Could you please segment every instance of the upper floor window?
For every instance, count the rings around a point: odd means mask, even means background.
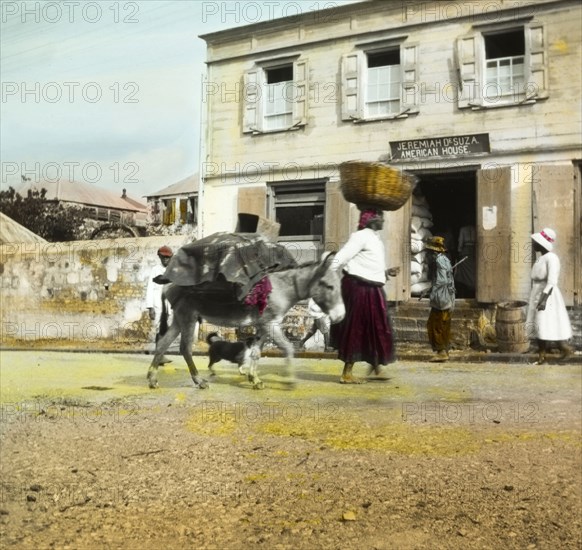
[[[401,73],[400,60],[400,54],[399,49],[385,52],[367,54],[367,68],[366,75],[367,79],[365,104],[366,108],[365,112],[368,117],[394,115],[399,114],[400,108]]]
[[[256,62],[253,68],[245,72],[242,95],[244,104],[243,119],[243,132],[257,134],[278,131],[295,130],[307,124],[308,92],[308,83],[309,77],[307,60],[303,59],[299,60],[297,55],[285,58]]]
[[[293,66],[290,64],[279,67],[265,70],[265,92],[263,101],[264,109],[264,123],[265,130],[276,130],[289,128],[292,124],[293,72]]]
[[[524,90],[525,82],[525,45],[524,28],[512,31],[484,35],[485,55],[485,78],[484,97],[487,98],[489,89],[494,87],[494,97],[505,96],[511,94],[520,93]]]
[[[458,108],[470,107],[474,109],[511,105],[529,104],[548,97],[547,82],[547,53],[544,29],[540,24],[529,23],[516,27],[514,21],[504,25],[499,24],[475,25],[475,30],[468,34],[457,39],[456,52],[459,79],[458,86]]]
[[[418,111],[418,87],[417,82],[418,66],[418,45],[404,42],[405,37],[401,37],[402,44],[395,44],[393,40],[383,48],[381,43],[363,44],[355,51],[344,55],[342,59],[342,120],[350,120],[354,122],[382,119],[405,117]]]

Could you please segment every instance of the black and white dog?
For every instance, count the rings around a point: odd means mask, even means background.
[[[213,376],[217,374],[212,367],[216,363],[222,360],[226,360],[232,363],[238,364],[239,371],[241,375],[245,375],[243,367],[250,366],[251,368],[256,367],[256,363],[260,357],[260,340],[258,336],[249,337],[243,342],[230,342],[220,339],[218,333],[213,332],[208,335],[206,340],[209,345],[209,363],[208,368]]]

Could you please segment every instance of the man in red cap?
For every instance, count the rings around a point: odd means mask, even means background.
[[[156,251],[160,260],[160,264],[155,265],[152,269],[148,279],[146,294],[146,309],[148,310],[150,319],[154,322],[156,334],[156,343],[171,323],[172,312],[170,304],[162,295],[163,285],[158,284],[153,281],[154,278],[165,273],[166,268],[173,254],[172,250],[167,246],[163,246]],[[162,316],[162,310],[165,306],[168,316],[168,321],[166,327],[160,327],[160,323]],[[172,361],[164,356],[160,364],[171,362]]]

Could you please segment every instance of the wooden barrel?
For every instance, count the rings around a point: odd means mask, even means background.
[[[499,352],[520,353],[524,353],[528,351],[529,347],[529,340],[527,336],[525,323],[526,317],[526,309],[527,303],[522,301],[516,301],[498,304],[496,315],[496,335]]]

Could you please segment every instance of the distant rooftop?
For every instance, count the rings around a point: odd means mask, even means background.
[[[83,205],[116,209],[137,212],[147,212],[147,205],[139,201],[126,195],[123,191],[118,193],[89,184],[80,182],[65,180],[53,181],[27,182],[15,189],[21,196],[26,196],[28,190],[35,189],[40,191],[43,188],[47,190],[46,197],[49,200],[55,200]]]
[[[181,195],[189,195],[198,192],[199,188],[199,177],[197,173],[188,177],[151,194],[146,195],[147,198],[151,198],[164,196]]]

